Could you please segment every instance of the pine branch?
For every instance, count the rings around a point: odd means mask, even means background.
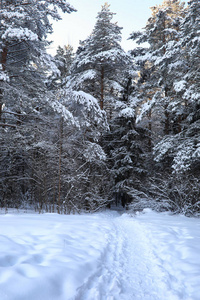
[[[0,122],[0,126],[3,127],[9,127],[16,128],[16,125],[9,124],[1,123]]]

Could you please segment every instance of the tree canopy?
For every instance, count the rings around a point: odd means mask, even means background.
[[[131,33],[129,37],[139,45],[126,54],[121,45],[121,28],[113,19],[115,14],[111,11],[109,3],[105,3],[98,12],[93,30],[85,40],[81,41],[75,53],[71,45],[59,46],[54,57],[48,54],[47,48],[50,43],[46,37],[53,31],[51,20],[59,20],[61,11],[67,13],[75,13],[75,9],[64,0],[28,0],[1,0],[0,5],[0,180],[0,207],[32,208],[36,210],[63,213],[80,212],[84,209],[93,212],[111,205],[122,205],[128,209],[139,210],[149,206],[158,211],[169,210],[190,215],[199,215],[200,177],[200,74],[199,65],[200,3],[196,0],[189,1],[187,7],[181,0],[164,0],[162,4],[151,7],[152,16],[148,19],[144,31]]]

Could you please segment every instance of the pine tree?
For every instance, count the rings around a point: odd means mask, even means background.
[[[48,86],[52,89],[58,89],[58,88],[63,86],[65,83],[66,76],[69,76],[70,72],[70,68],[72,64],[74,58],[73,47],[69,45],[63,47],[59,46],[58,46],[55,57],[54,58],[55,63],[59,71],[58,73],[56,69],[56,72],[54,73],[53,71],[48,81]]]
[[[182,129],[180,133],[174,136],[170,136],[166,138],[157,146],[155,151],[157,160],[159,161],[170,155],[172,159],[172,168],[177,172],[184,172],[188,170],[197,173],[199,165],[199,129],[200,107],[199,98],[200,94],[199,75],[199,57],[200,53],[199,46],[199,20],[200,6],[199,1],[190,1],[186,15],[181,28],[181,38],[177,46],[180,50],[180,57],[173,63],[179,66],[178,71],[179,71],[178,76],[175,77],[174,88],[176,92],[176,97],[178,104],[173,108],[176,114],[180,114],[180,121]]]
[[[121,29],[117,24],[112,22],[114,14],[110,10],[108,3],[102,6],[102,10],[98,14],[96,23],[92,33],[86,40],[81,43],[76,55],[75,60],[72,66],[71,73],[72,75],[68,82],[68,86],[69,86],[76,90],[82,90],[94,96],[99,101],[101,109],[106,109],[108,113],[108,117],[113,114],[114,107],[119,99],[122,95],[128,80],[131,75],[129,71],[130,69],[131,61],[130,56],[126,54],[120,46],[121,36]]]
[[[199,61],[199,20],[200,6],[199,1],[190,1],[184,18],[180,25],[179,39],[173,45],[172,52],[174,55],[171,60],[170,69],[174,77],[172,89],[173,91],[173,100],[169,105],[175,120],[178,118],[178,126],[168,136],[164,136],[158,144],[154,148],[154,155],[157,165],[162,172],[165,184],[162,183],[163,189],[173,210],[188,215],[193,215],[200,211],[199,198],[199,186],[200,146],[200,138],[199,140],[200,125],[199,84],[199,71],[198,67]]]
[[[60,95],[58,100],[53,99],[52,106],[57,113],[63,118],[62,129],[62,138],[59,159],[59,164],[61,185],[59,206],[61,212],[63,206],[67,211],[74,210],[79,211],[83,209],[94,211],[107,205],[107,185],[103,184],[108,176],[106,169],[106,155],[99,143],[102,133],[106,131],[108,128],[105,112],[101,110],[96,99],[90,95],[82,91],[78,92],[60,89]]]
[[[36,99],[39,99],[45,88],[45,70],[55,68],[50,57],[46,52],[46,47],[49,43],[46,39],[48,33],[52,33],[52,25],[48,17],[58,20],[60,17],[58,13],[58,8],[65,12],[69,12],[73,11],[69,4],[62,0],[54,1],[41,1],[31,0],[27,2],[22,0],[16,1],[2,0],[0,14],[1,25],[0,32],[1,37],[0,42],[0,53],[1,51],[0,63],[0,119],[2,116],[2,107],[4,104],[7,108],[16,112],[26,110],[32,106],[36,108],[40,102]]]
[[[160,115],[163,125],[163,134],[168,134],[173,131],[177,121],[175,117],[171,112],[171,108],[174,104],[174,97],[175,93],[174,88],[174,80],[177,76],[172,72],[175,72],[173,63],[175,59],[179,55],[178,48],[174,47],[180,38],[180,25],[185,13],[184,4],[176,0],[169,0],[158,6],[152,7],[152,16],[148,21],[144,33],[133,33],[131,36],[132,39],[136,39],[139,44],[145,42],[149,42],[149,48],[144,49],[142,57],[136,58],[142,66],[140,91],[141,91],[142,102],[147,104],[142,106],[142,115],[140,115],[140,120],[143,114],[152,118],[155,113]],[[160,130],[158,127],[156,130]]]
[[[198,67],[200,59],[199,58],[200,54],[200,50],[199,48],[200,44],[199,40],[200,34],[200,18],[199,14],[200,10],[200,5],[199,1],[190,1],[188,4],[188,10],[182,26],[182,37],[181,41],[182,53],[185,62],[187,63],[184,69],[182,67],[182,74],[180,82],[178,85],[179,88],[181,86],[180,92],[184,92],[183,97],[185,104],[189,109],[188,113],[190,113],[188,117],[190,122],[192,122],[199,119],[200,114],[199,109],[200,101],[199,103],[200,91],[200,85],[199,81],[200,77],[200,71]]]
[[[1,146],[0,151],[0,163],[2,171],[0,181],[0,189],[3,203],[19,207],[25,198],[40,201],[43,197],[47,186],[45,182],[49,178],[47,169],[49,152],[47,150],[47,145],[52,146],[52,133],[50,129],[52,125],[52,111],[48,104],[48,98],[46,86],[47,72],[53,69],[57,69],[50,56],[46,51],[46,46],[50,45],[46,38],[48,33],[52,33],[52,26],[49,17],[56,19],[60,19],[58,8],[65,12],[69,12],[73,11],[69,4],[62,0],[54,1],[37,1],[33,0],[27,1],[2,0],[0,4],[0,18],[1,22],[0,33],[0,131]],[[51,136],[49,140],[45,134],[49,131]],[[41,168],[45,171],[41,175]],[[47,142],[45,147],[44,141]]]

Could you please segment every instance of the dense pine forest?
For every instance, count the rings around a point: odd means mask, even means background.
[[[88,38],[81,42],[75,53],[71,45],[59,46],[54,57],[48,54],[49,41],[47,37],[53,30],[51,20],[60,20],[59,10],[66,13],[76,13],[76,9],[64,0],[0,0],[0,195],[0,208],[29,208],[39,211],[66,213],[85,211],[92,212],[111,205],[122,205],[125,209],[138,210],[149,207],[157,211],[169,210],[175,213],[182,213],[188,216],[199,215],[200,209],[200,0],[190,0],[186,6],[181,0],[164,0],[162,4],[151,8],[151,17],[147,20],[145,28],[140,32],[130,32],[130,39],[139,45],[127,53],[120,46],[122,28],[113,19],[114,14],[109,4],[105,3],[100,9],[92,32],[88,32]]]

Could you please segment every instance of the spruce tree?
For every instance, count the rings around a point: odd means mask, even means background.
[[[116,204],[127,208],[132,202],[136,203],[140,202],[141,198],[148,197],[145,188],[145,184],[148,172],[145,165],[147,148],[147,134],[146,130],[135,125],[135,110],[132,102],[132,108],[126,101],[123,108],[121,108],[118,114],[110,123],[110,130],[104,137],[104,144],[105,150],[108,156],[108,164],[111,176],[110,187],[110,197],[114,199]]]

